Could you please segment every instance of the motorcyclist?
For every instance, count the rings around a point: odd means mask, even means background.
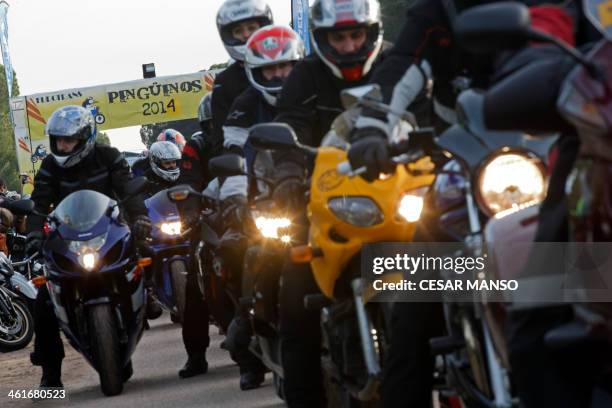
[[[469,53],[458,45],[451,29],[455,16],[469,7],[494,1],[465,1],[419,0],[408,9],[407,17],[395,46],[373,76],[372,82],[379,84],[383,93],[383,100],[398,111],[403,111],[426,91],[429,79],[433,79],[433,124],[440,130],[457,121],[453,106],[460,91],[468,87],[483,88],[489,86],[496,70],[501,74],[502,69],[518,69],[521,65],[504,65],[505,60],[492,55],[477,56]],[[433,303],[399,303],[394,306],[392,321],[392,342],[386,363],[382,386],[382,398],[384,406],[430,406],[433,380],[427,373],[431,373],[433,365],[428,338],[440,335],[444,329],[441,305]],[[363,115],[357,121],[348,158],[353,168],[366,167],[365,180],[373,180],[382,172],[392,172],[395,166],[390,165],[387,147],[387,135],[397,119],[392,115],[385,115],[365,109]],[[545,31],[565,40],[574,36],[573,30],[579,27],[573,24],[568,9],[572,2],[548,2],[534,0],[523,2],[531,6],[532,24],[535,28]],[[437,239],[426,232],[427,228],[421,223],[415,239]],[[526,59],[518,62],[527,63],[530,59]]]
[[[176,184],[180,174],[179,164],[181,159],[181,153],[176,144],[168,141],[159,141],[152,144],[149,153],[150,168],[144,174],[150,183],[147,194],[152,195],[164,189],[171,187]]]
[[[212,104],[213,134],[216,148],[220,149],[223,142],[223,126],[232,103],[249,85],[243,66],[245,45],[249,37],[260,27],[272,24],[273,20],[271,9],[264,0],[226,0],[218,10],[216,22],[221,39],[230,57],[235,61],[222,72],[217,75],[214,83]]]
[[[382,30],[378,0],[360,0],[349,2],[338,0],[316,0],[310,8],[310,26],[312,43],[315,53],[295,65],[284,85],[277,102],[278,115],[275,120],[289,124],[295,131],[300,142],[310,146],[318,146],[338,114],[343,111],[339,93],[342,89],[367,84],[373,66],[379,55],[382,44]],[[304,295],[320,292],[308,265],[295,265],[287,258],[282,273],[283,284],[280,295],[280,333],[282,345],[282,361],[284,372],[284,391],[289,407],[315,407],[324,405],[320,360],[320,329],[318,312],[308,311],[304,308]],[[280,204],[299,208],[305,219],[301,182],[306,169],[303,157],[291,154],[283,154],[275,158],[275,170],[280,181],[275,188],[275,201]],[[306,241],[307,236],[295,238]]]
[[[224,147],[227,151],[245,156],[249,167],[253,166],[254,150],[246,143],[250,127],[259,123],[272,121],[276,115],[276,99],[285,79],[291,71],[295,63],[304,57],[304,46],[297,33],[287,27],[279,25],[269,25],[261,28],[251,35],[246,45],[245,60],[245,69],[250,85],[234,102],[224,126]],[[248,350],[251,334],[250,324],[246,316],[237,316],[230,326],[226,343],[240,365],[241,376],[240,381],[240,389],[245,390],[259,387],[264,380],[265,366]],[[231,242],[237,242],[236,236],[243,236],[242,243],[247,241],[242,231],[247,211],[247,179],[244,175],[226,179],[221,187],[220,198],[229,215],[226,219],[226,232],[222,237],[231,237]],[[238,248],[234,245],[231,257],[242,261],[246,247]],[[241,271],[243,265],[240,261],[233,269]],[[239,272],[238,279],[243,275]]]
[[[69,105],[57,109],[50,117],[46,126],[46,133],[49,137],[52,154],[44,159],[34,179],[34,188],[31,198],[34,202],[36,211],[47,215],[52,206],[56,206],[70,193],[84,189],[90,189],[118,199],[126,196],[125,185],[132,177],[129,166],[118,150],[112,147],[95,143],[96,131],[94,119],[90,111],[78,106]],[[35,307],[35,342],[31,360],[33,364],[42,366],[41,387],[63,387],[61,380],[61,363],[64,356],[63,344],[60,337],[58,323],[50,299],[47,287],[43,286],[38,291]],[[141,197],[137,197],[125,202],[125,208],[132,226],[132,232],[136,241],[141,241],[150,235],[151,224]],[[27,220],[27,253],[38,251],[44,238],[42,230],[45,217],[31,214]],[[131,371],[131,363],[125,368]],[[127,378],[132,373],[123,373]]]
[[[174,129],[169,128],[162,130],[155,141],[168,141],[174,143],[179,149],[182,152],[186,144],[186,140],[184,136],[179,132]],[[142,158],[135,161],[132,166],[132,171],[135,176],[143,176],[151,168],[150,163],[151,163],[148,156]]]
[[[206,302],[200,293],[194,273],[196,266],[192,263],[188,270],[185,307],[182,325],[182,338],[188,357],[187,362],[179,371],[179,378],[187,378],[197,375],[206,373],[208,366],[206,359],[206,350],[209,345],[209,310]],[[219,154],[212,140],[211,92],[201,98],[198,110],[198,119],[201,131],[194,134],[183,149],[178,184],[187,184],[201,192],[212,179],[208,169],[208,160]],[[178,208],[181,212],[181,219],[188,223],[197,217],[201,208],[199,199],[189,199]]]

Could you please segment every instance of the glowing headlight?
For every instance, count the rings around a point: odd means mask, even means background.
[[[279,237],[279,229],[283,228],[287,228],[291,225],[291,221],[287,218],[278,217],[276,218],[272,217],[258,216],[255,220],[255,224],[263,236],[267,238],[281,239],[281,241],[286,242],[290,242],[290,237],[287,235],[283,235]]]
[[[167,235],[181,235],[182,225],[180,221],[175,221],[177,222],[173,222],[161,223],[160,228],[161,232]]]
[[[90,240],[84,241],[68,241],[68,247],[71,252],[78,254],[89,252],[96,252],[105,244],[107,237],[106,233]]]
[[[404,219],[408,222],[417,222],[420,218],[423,207],[424,199],[423,197],[426,192],[428,188],[426,187],[405,194],[401,197],[397,212]]]
[[[375,202],[367,197],[339,197],[330,199],[328,203],[329,208],[336,217],[347,223],[361,227],[368,227],[383,222],[383,214]]]
[[[524,155],[523,154],[501,154],[489,162],[482,170],[478,178],[478,197],[483,210],[491,216],[503,211],[518,209],[541,202],[546,194],[546,177],[537,159]]]
[[[78,259],[81,266],[85,269],[89,271],[93,269],[95,267],[97,260],[98,257],[97,253],[89,252],[87,252],[80,255],[79,255]]]

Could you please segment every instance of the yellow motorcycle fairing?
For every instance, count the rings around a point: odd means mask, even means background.
[[[364,243],[392,241],[411,241],[417,222],[409,222],[402,218],[397,212],[401,197],[410,191],[429,186],[434,181],[433,166],[427,157],[411,166],[412,169],[427,170],[425,175],[414,176],[409,173],[404,165],[398,165],[395,174],[387,178],[368,183],[360,177],[350,177],[337,173],[336,168],[338,164],[347,160],[347,152],[334,147],[321,147],[318,151],[311,183],[310,199],[307,209],[310,223],[309,246],[320,250],[319,255],[311,259],[311,265],[315,279],[322,293],[330,299],[334,296],[335,283],[349,262],[360,250]],[[329,199],[340,197],[358,197],[369,197],[377,204],[383,215],[382,223],[367,227],[361,227],[347,223],[337,218],[328,206]]]

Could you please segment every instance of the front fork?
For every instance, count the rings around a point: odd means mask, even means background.
[[[357,317],[358,329],[360,337],[362,351],[367,372],[367,381],[363,388],[357,392],[357,398],[363,401],[371,400],[376,394],[380,382],[381,370],[379,359],[375,342],[377,341],[379,335],[373,325],[365,308],[363,297],[363,288],[364,284],[362,278],[356,278],[351,283],[355,308]]]

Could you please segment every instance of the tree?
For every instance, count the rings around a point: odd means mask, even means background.
[[[96,141],[106,145],[111,145],[110,139],[106,133],[98,131],[97,133],[96,140]]]
[[[382,16],[384,31],[384,39],[388,41],[395,42],[404,21],[407,9],[416,0],[380,0],[381,6]]]
[[[9,189],[19,191],[20,187],[18,165],[14,138],[14,134],[10,117],[10,113],[7,88],[4,66],[0,65],[0,177],[4,179]],[[14,97],[19,95],[19,89],[16,75],[13,71],[13,76],[12,93]]]

